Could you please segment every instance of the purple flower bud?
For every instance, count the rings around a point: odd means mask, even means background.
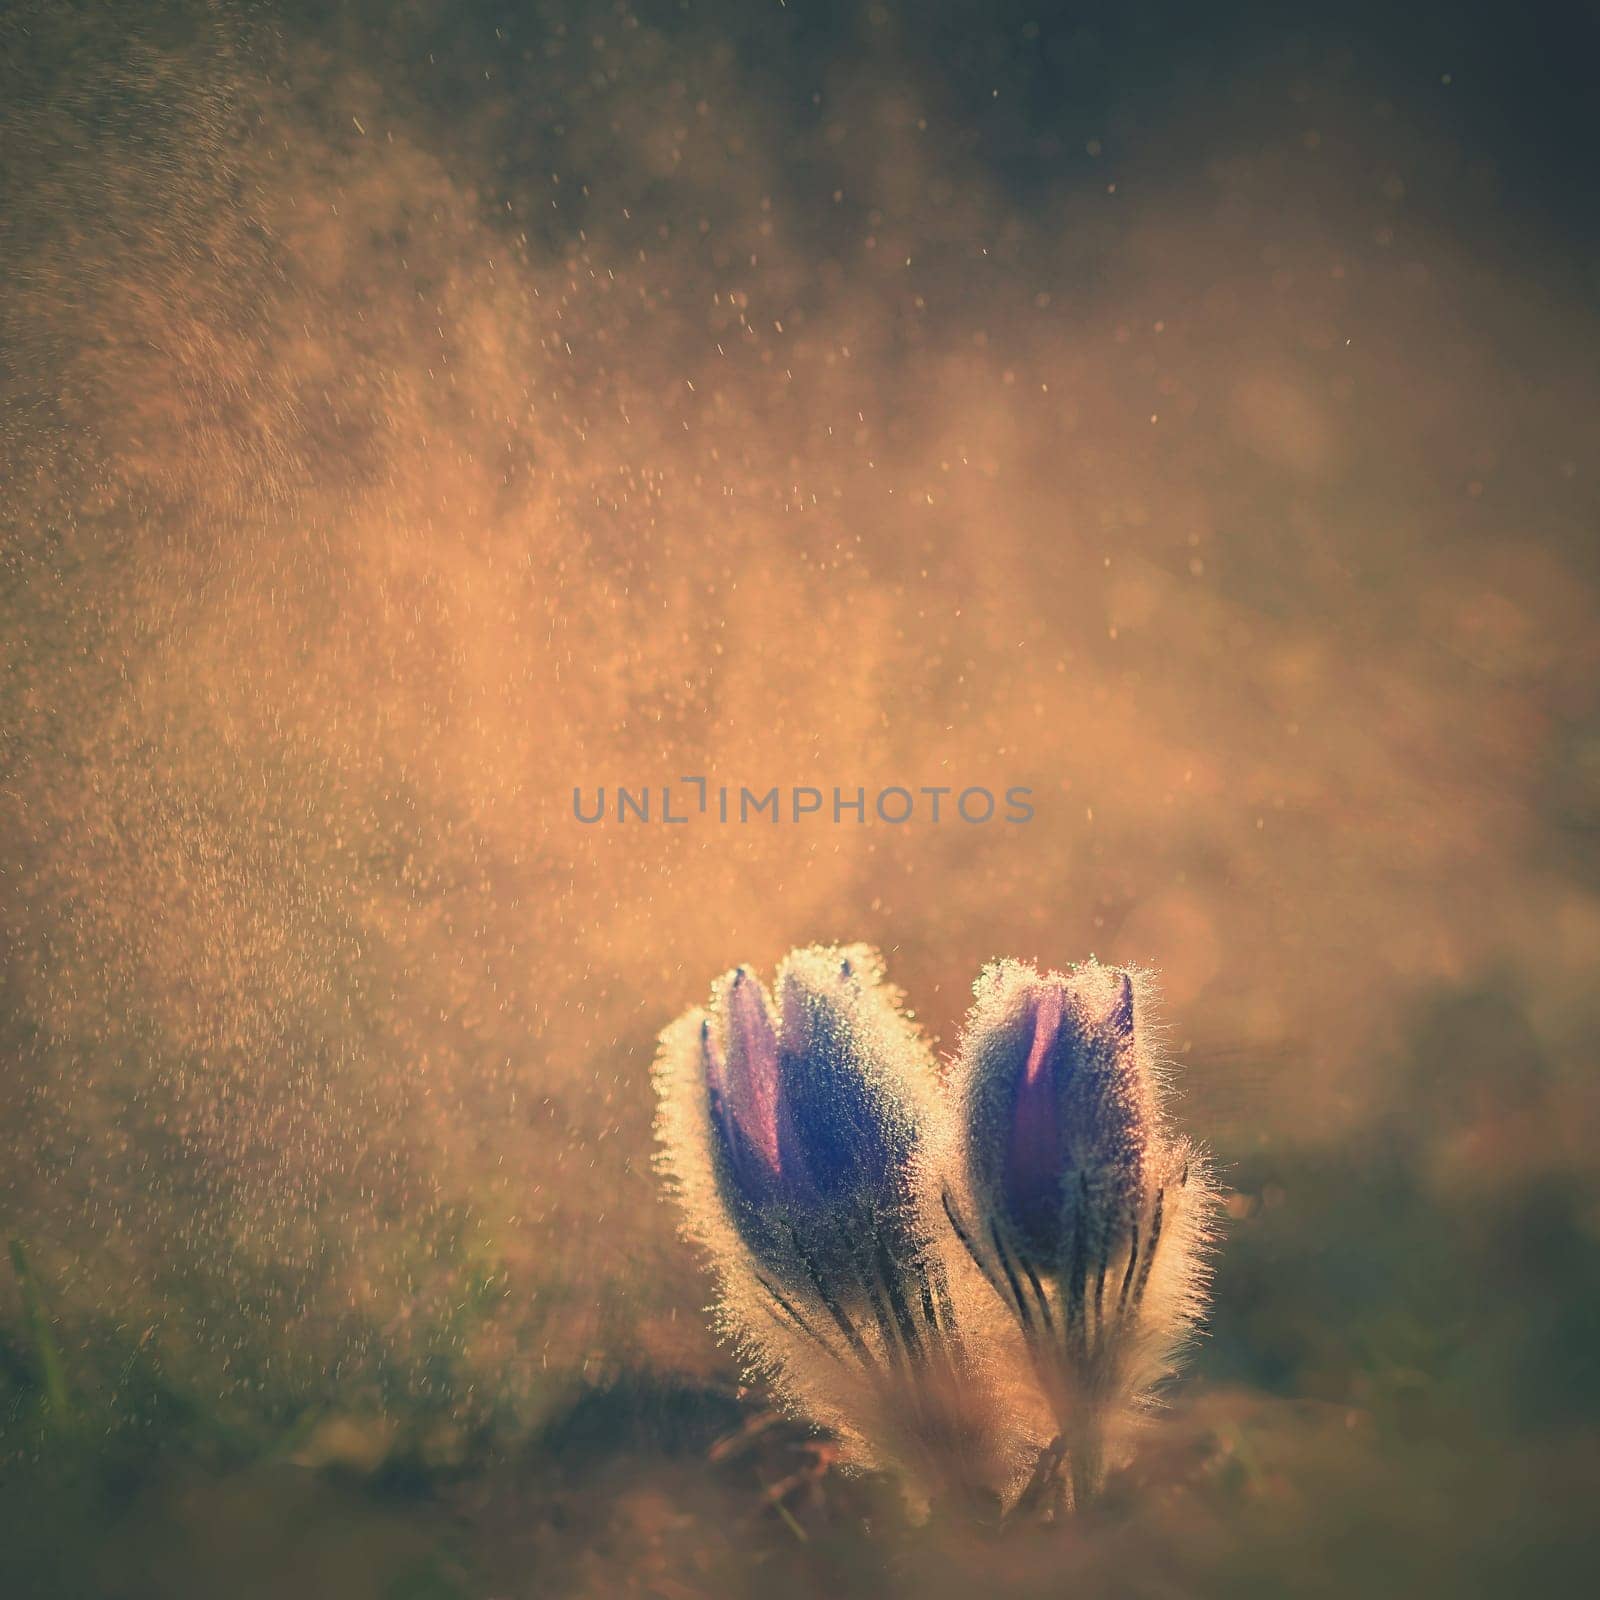
[[[1185,1140],[1169,1133],[1143,1029],[1140,992],[1132,975],[1091,962],[1068,974],[1039,972],[1023,963],[1002,960],[981,974],[951,1082],[959,1146],[951,1151],[942,1198],[951,1226],[1020,1327],[1061,1434],[1038,1466],[1043,1478],[1064,1471],[1073,1505],[1082,1506],[1099,1491],[1119,1413],[1129,1412],[1170,1370],[1205,1301],[1204,1253],[1214,1201],[1204,1163]]]
[[[768,991],[747,968],[731,971],[714,984],[709,1008],[690,1011],[663,1032],[655,1066],[662,1162],[689,1233],[705,1250],[719,1279],[719,1323],[805,1414],[834,1431],[854,1462],[903,1470],[924,1496],[988,1515],[1045,1421],[1040,1407],[1024,1399],[1020,1425],[999,1404],[1008,1387],[995,1359],[988,1293],[938,1212],[938,1153],[949,1128],[932,1053],[869,948],[815,946],[790,952]],[[979,1295],[979,1321],[964,1325],[961,1301]]]
[[[843,1213],[853,1208],[891,1209],[902,1201],[915,1139],[918,1108],[908,1099],[896,1054],[907,1043],[904,1021],[875,987],[875,974],[838,950],[794,951],[779,971],[777,1017],[758,980],[744,968],[735,969],[714,987],[712,1014],[701,1022],[702,1065],[712,1126],[714,1153],[727,1198],[737,1213],[759,1213],[780,1204],[791,1219]]]
[[[785,962],[778,982],[781,1020],[780,1082],[787,1127],[812,1189],[801,1201],[827,1206],[854,1201],[885,1209],[902,1202],[921,1109],[905,1072],[905,1055],[914,1036],[893,1004],[876,985],[876,974],[843,953],[797,952]],[[912,1054],[913,1074],[924,1065],[917,1053]]]
[[[1040,974],[1021,963],[1002,962],[985,970],[963,1048],[962,1106],[974,1187],[980,1202],[1013,1238],[1017,1251],[1042,1273],[1059,1272],[1075,1249],[1089,1248],[1101,1255],[1128,1231],[1141,1202],[1158,1119],[1150,1074],[1136,1037],[1134,988],[1128,973],[1091,964],[1070,974]]]
[[[701,1024],[702,1065],[713,1125],[732,1184],[747,1202],[760,1207],[777,1193],[783,1169],[778,1126],[778,1040],[759,984],[740,967],[725,980],[721,992],[722,1028],[714,1029],[711,1017]]]

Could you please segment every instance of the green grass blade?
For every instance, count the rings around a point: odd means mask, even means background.
[[[48,1409],[62,1417],[70,1410],[70,1398],[64,1363],[22,1241],[14,1237],[10,1242],[10,1256],[22,1295],[25,1315],[37,1349],[41,1384]]]

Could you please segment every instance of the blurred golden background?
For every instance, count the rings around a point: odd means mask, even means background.
[[[1593,1069],[1600,928],[1594,221],[1573,191],[1583,21],[1474,23],[1236,8],[1202,29],[1166,8],[442,5],[13,7],[0,18],[0,651],[0,1222],[27,1265],[0,1280],[0,1414],[17,1593],[402,1595],[961,1591],[993,1552],[883,1555],[858,1522],[891,1517],[871,1487],[827,1477],[769,1508],[782,1465],[706,1462],[737,1374],[703,1327],[707,1287],[655,1190],[647,1071],[656,1032],[727,967],[816,939],[871,940],[947,1051],[983,960],[1136,962],[1159,969],[1186,1125],[1214,1149],[1231,1195],[1212,1334],[1125,1497],[1071,1541],[1011,1552],[1015,1593],[1487,1592],[1578,1571],[1596,1477],[1600,1096]],[[673,784],[686,773],[737,786],[1031,785],[1031,823],[579,825],[572,789]]]

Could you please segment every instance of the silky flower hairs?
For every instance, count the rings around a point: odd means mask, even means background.
[[[693,1009],[664,1032],[656,1065],[662,1162],[684,1213],[686,1230],[708,1253],[719,1282],[718,1322],[796,1410],[834,1431],[852,1463],[898,1469],[915,1502],[946,1504],[980,1516],[1023,1465],[990,1379],[976,1324],[956,1314],[957,1297],[973,1295],[972,1273],[946,1228],[934,1229],[926,1200],[926,1141],[939,1116],[936,1068],[929,1048],[883,978],[876,952],[857,946],[796,950],[781,963],[771,1000],[754,974],[742,967],[717,980],[709,1010]]]
[[[795,1410],[838,1435],[848,1463],[897,1469],[912,1501],[982,1517],[1008,1501],[1014,1514],[1092,1496],[1125,1415],[1143,1403],[1199,1311],[1203,1284],[1196,1263],[1209,1204],[1200,1168],[1184,1144],[1166,1135],[1129,977],[1093,965],[1068,978],[1005,962],[985,969],[950,1083],[942,1088],[932,1054],[866,946],[794,950],[780,966],[771,997],[746,967],[715,983],[710,1008],[691,1010],[663,1033],[656,1065],[662,1167],[683,1211],[686,1232],[708,1253],[719,1284],[718,1324]]]
[[[1067,975],[1000,960],[981,973],[950,1084],[955,1139],[940,1200],[953,1229],[1015,1318],[1060,1432],[1040,1461],[1036,1482],[1065,1466],[1073,1504],[1089,1501],[1159,1381],[1169,1376],[1204,1307],[1208,1280],[1205,1261],[1214,1204],[1208,1173],[1198,1151],[1167,1128],[1138,975],[1090,962]]]

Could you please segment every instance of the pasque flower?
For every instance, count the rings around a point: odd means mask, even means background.
[[[794,952],[780,970],[775,1010],[750,970],[737,967],[714,987],[712,1012],[700,1019],[700,1061],[713,1139],[713,1155],[726,1202],[757,1250],[767,1250],[779,1271],[794,1265],[772,1241],[773,1230],[800,1222],[812,1236],[835,1221],[859,1221],[864,1213],[895,1235],[902,1221],[928,1087],[915,1036],[873,983],[866,956],[829,951]]]
[[[970,1275],[940,1214],[928,1206],[927,1147],[940,1112],[932,1053],[884,979],[876,952],[855,946],[797,949],[781,963],[771,997],[751,969],[738,967],[714,984],[710,1007],[689,1012],[663,1034],[656,1067],[662,1159],[691,1234],[709,1254],[719,1280],[721,1323],[800,1411],[835,1430],[856,1461],[898,1466],[912,1479],[917,1496],[978,1506],[999,1499],[1023,1456],[1006,1408],[997,1404],[974,1328],[958,1325],[954,1298]]]
[[[1073,1500],[1080,1504],[1095,1492],[1124,1425],[1147,1403],[1152,1387],[1167,1375],[1203,1304],[1205,1244],[1212,1210],[1210,1183],[1198,1154],[1169,1128],[1150,1046],[1147,989],[1138,975],[1090,963],[1069,973],[1041,973],[1021,962],[1001,961],[987,967],[978,982],[950,1085],[957,1131],[942,1200],[953,1227],[1018,1323],[1061,1431],[1041,1469],[1064,1457]]]
[[[942,1085],[930,1051],[870,949],[815,946],[789,953],[769,992],[750,968],[736,968],[713,984],[710,1006],[689,1011],[663,1033],[656,1064],[662,1165],[682,1209],[686,1231],[706,1250],[720,1284],[719,1322],[798,1411],[837,1434],[852,1461],[899,1468],[917,1499],[981,1513],[1010,1501],[1009,1515],[1090,1499],[1156,1384],[1168,1374],[1202,1306],[1211,1192],[1203,1162],[1169,1126],[1150,1042],[1148,981],[1092,962],[1064,975],[1005,960],[984,969],[950,1077]]]

